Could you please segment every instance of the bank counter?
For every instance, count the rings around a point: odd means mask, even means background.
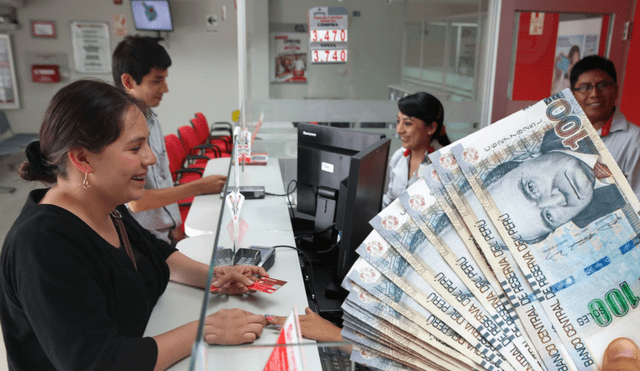
[[[271,277],[288,282],[272,294],[260,292],[238,296],[231,296],[206,293],[201,289],[171,282],[154,309],[145,332],[145,336],[154,336],[200,318],[200,326],[204,325],[204,316],[226,308],[240,308],[253,313],[287,316],[294,310],[303,315],[308,303],[297,251],[287,247],[277,247],[275,264],[267,271]],[[196,196],[185,223],[185,230],[189,237],[179,242],[177,248],[186,255],[198,261],[212,265],[212,257],[216,240],[219,247],[232,248],[233,227],[230,209],[225,205],[220,194]],[[240,235],[237,248],[254,246],[296,246],[290,219],[287,197],[267,195],[264,199],[245,199],[240,212]],[[174,365],[170,370],[263,370],[277,342],[280,330],[272,326],[266,326],[261,336],[254,343],[237,346],[210,346],[203,342],[196,346],[198,357],[191,356]],[[285,190],[278,161],[270,156],[267,165],[245,166],[236,177],[232,168],[228,181],[230,190],[238,178],[242,186],[264,186],[267,193],[285,195]],[[304,370],[322,370],[319,348],[326,350],[330,348],[305,339],[300,343],[289,347],[288,351],[302,350]],[[230,165],[230,158],[209,160],[204,174],[226,174]],[[292,130],[288,138],[294,138]]]

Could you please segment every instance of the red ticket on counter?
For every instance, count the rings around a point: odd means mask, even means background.
[[[247,288],[253,290],[264,292],[270,294],[274,292],[280,288],[288,282],[272,278],[260,278],[252,285]]]
[[[274,292],[287,283],[286,281],[270,278],[260,278],[253,284],[246,287],[250,290],[254,290],[264,292],[270,294]],[[220,289],[212,284],[209,291],[216,294]]]

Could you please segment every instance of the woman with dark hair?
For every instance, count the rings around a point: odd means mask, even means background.
[[[448,137],[443,123],[444,117],[444,112],[442,104],[436,97],[424,92],[421,92],[404,97],[397,102],[399,108],[396,131],[402,141],[402,147],[392,155],[389,165],[389,187],[383,198],[383,207],[387,206],[422,175],[419,171],[421,165],[429,164],[428,154],[433,152],[451,143]]]
[[[84,80],[71,83],[54,95],[40,129],[40,141],[32,142],[26,150],[28,160],[20,166],[22,179],[43,182],[51,187],[32,191],[5,240],[0,257],[0,316],[9,367],[14,370],[162,370],[189,355],[197,332],[198,321],[194,321],[155,337],[142,337],[153,307],[171,279],[191,286],[206,287],[209,266],[190,259],[140,226],[122,205],[143,195],[147,168],[157,161],[148,144],[149,131],[145,117],[146,105],[122,90],[101,82]],[[263,315],[255,315],[236,308],[208,315],[204,332],[205,342],[220,344],[236,344],[253,341],[260,335],[266,322]],[[267,276],[263,268],[241,267],[215,268],[214,284],[230,294],[246,292],[254,274]]]

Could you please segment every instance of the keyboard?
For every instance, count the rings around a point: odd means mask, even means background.
[[[334,347],[325,347],[321,346],[318,348],[319,352],[321,365],[323,371],[352,371],[352,363],[350,360],[350,356],[347,354]]]

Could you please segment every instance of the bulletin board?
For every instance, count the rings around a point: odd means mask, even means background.
[[[8,34],[0,34],[0,109],[15,109],[20,108],[15,68],[10,37]]]

